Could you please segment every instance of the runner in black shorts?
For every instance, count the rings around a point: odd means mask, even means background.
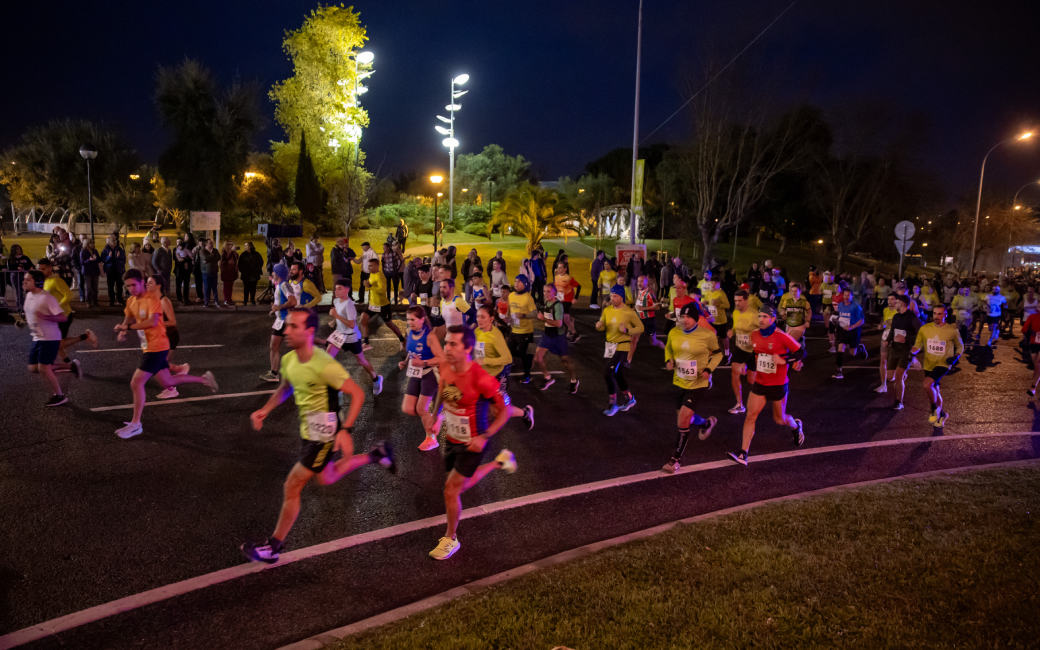
[[[275,318],[271,331],[269,354],[270,371],[260,377],[264,381],[276,383],[281,381],[278,375],[281,356],[280,349],[284,339],[289,310],[297,306],[297,300],[288,282],[289,270],[285,264],[280,263],[275,264],[269,277],[271,283],[273,295],[270,314]]]
[[[543,382],[540,388],[545,390],[555,383],[548,371],[545,364],[544,359],[547,352],[557,355],[568,374],[570,381],[570,394],[577,394],[579,383],[574,366],[569,357],[568,338],[559,331],[563,326],[564,304],[557,301],[557,293],[553,285],[547,284],[544,288],[545,305],[538,313],[536,317],[544,323],[544,333],[538,344],[534,357],[534,365],[543,374]]]
[[[433,370],[443,362],[443,351],[439,342],[426,322],[424,307],[410,306],[407,311],[406,358],[398,364],[400,369],[406,371],[407,385],[401,407],[403,414],[420,417],[425,433],[424,441],[420,444],[419,449],[425,451],[437,448],[439,444],[433,427],[434,421],[430,411],[430,404],[437,390],[437,376]]]
[[[657,339],[656,332],[656,310],[662,307],[653,291],[650,290],[649,277],[642,274],[638,280],[639,290],[635,302],[636,313],[643,325],[644,335],[649,337],[651,344],[662,349],[666,348],[665,343]]]

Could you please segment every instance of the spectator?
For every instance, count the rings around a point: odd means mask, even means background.
[[[106,276],[110,306],[122,305],[124,301],[122,277],[126,269],[126,253],[119,241],[119,236],[113,234],[108,237],[106,244],[100,255]]]
[[[356,254],[348,246],[348,240],[345,238],[337,240],[331,254],[331,269],[334,282],[334,286],[341,279],[347,279],[353,286],[352,277],[353,270],[351,260],[355,258]]]
[[[71,263],[74,273],[75,280],[72,288],[78,289],[80,301],[85,302],[86,296],[82,278],[82,267],[81,254],[85,235],[71,240],[70,249],[70,257]],[[2,286],[0,286],[0,291],[2,291]]]
[[[58,246],[59,248],[60,238],[56,233],[57,229],[55,229],[55,234],[52,234],[45,248],[45,257],[53,262],[59,251]]]
[[[535,276],[532,286],[531,292],[532,298],[540,304],[544,302],[544,297],[543,290],[547,280],[547,271],[544,259],[544,252],[539,248],[532,251],[531,262],[531,266]]]
[[[590,272],[592,284],[590,303],[590,308],[595,309],[599,309],[600,289],[599,281],[606,256],[604,250],[597,250],[590,267]]]
[[[809,267],[807,282],[809,287],[808,296],[808,300],[813,313],[815,314],[820,313],[821,302],[822,298],[821,293],[822,276],[815,265]]]
[[[402,290],[403,294],[406,299],[410,297],[420,283],[419,268],[424,263],[421,258],[416,257],[409,260],[404,269],[402,275]]]
[[[86,297],[87,307],[99,307],[98,298],[98,289],[99,279],[101,272],[101,259],[95,247],[93,239],[87,239],[81,253],[81,263],[83,270],[83,278],[86,284]]]
[[[278,238],[272,238],[268,237],[265,241],[267,248],[267,271],[269,275],[273,273],[273,269],[275,265],[281,262],[284,256],[284,252]]]
[[[458,267],[456,259],[456,247],[453,245],[448,247],[448,249],[444,264],[450,268],[450,277],[453,281],[458,277]]]
[[[483,268],[483,265],[475,248],[471,250],[462,264],[462,273],[464,278],[467,278],[467,283],[473,272],[474,267],[478,267]]]
[[[231,240],[230,239],[225,241],[223,248],[221,252],[219,269],[223,287],[224,306],[234,306],[233,295],[233,286],[238,277],[238,262],[239,256]]]
[[[406,241],[409,234],[409,230],[403,219],[399,219],[399,223],[395,232],[395,239],[402,254],[405,250],[406,246]]]
[[[72,242],[67,238],[61,239],[59,233],[59,240],[55,256],[51,258],[53,271],[60,278],[71,288],[75,287],[71,254],[72,246]],[[59,228],[62,233],[66,232]]]
[[[319,292],[324,293],[325,289],[323,269],[325,248],[318,238],[317,234],[314,234],[306,246],[306,263],[313,266],[313,273],[315,285]]]
[[[400,288],[401,274],[404,264],[404,257],[389,243],[384,243],[382,261],[382,270],[387,282],[386,289],[388,298],[391,305],[399,303],[400,294]]]
[[[174,253],[175,268],[174,271],[176,290],[176,296],[182,305],[186,305],[191,303],[190,294],[190,289],[192,274],[194,267],[193,254],[193,247],[190,247],[187,240],[178,238]]]
[[[145,277],[149,277],[155,274],[151,264],[151,258],[148,254],[143,252],[141,243],[135,243],[131,245],[129,254],[127,256],[127,268],[139,270]]]
[[[152,265],[158,275],[163,278],[165,283],[164,290],[169,294],[170,275],[172,270],[173,260],[172,252],[170,249],[170,238],[165,236],[160,239],[160,246],[154,250],[152,258]]]
[[[251,303],[256,306],[256,291],[257,285],[263,273],[264,267],[264,262],[263,258],[256,250],[251,242],[245,242],[245,250],[241,255],[238,261],[238,269],[241,274],[244,287],[244,292],[243,305]]]
[[[290,239],[284,251],[283,261],[289,268],[293,262],[303,262],[303,253],[297,249]]]
[[[191,250],[193,266],[193,273],[197,299],[198,302],[205,303],[203,272],[203,256],[202,254],[205,249],[206,237],[200,236],[196,244]]]
[[[202,249],[199,254],[200,264],[203,280],[203,298],[204,306],[209,307],[211,298],[212,298],[212,306],[218,307],[217,294],[217,278],[221,263],[221,254],[214,249],[214,243],[212,239],[204,241]]]
[[[7,274],[7,281],[14,289],[16,300],[18,305],[23,305],[25,296],[24,289],[22,285],[25,272],[35,269],[35,265],[32,263],[31,259],[24,255],[22,247],[17,244],[13,244],[7,262],[7,269],[12,272]]]
[[[371,247],[370,243],[366,241],[362,243],[362,255],[360,260],[354,259],[351,260],[352,264],[359,264],[361,267],[360,281],[358,284],[358,297],[357,302],[361,303],[365,303],[365,282],[370,278],[367,269],[371,268],[370,261],[379,259],[378,255]]]
[[[638,278],[644,274],[644,261],[643,257],[637,254],[633,254],[629,259],[626,269],[626,275],[629,279],[629,283],[628,290],[633,296],[638,295]]]
[[[494,283],[491,275],[494,270],[496,260],[499,262],[502,272],[508,276],[507,266],[503,256],[503,251],[497,251],[495,256],[490,260],[487,268],[488,270],[489,281],[494,287]]]
[[[757,263],[753,263],[747,274],[747,281],[751,287],[752,293],[758,294],[759,289],[759,284],[761,283],[763,275],[759,268],[759,264]]]

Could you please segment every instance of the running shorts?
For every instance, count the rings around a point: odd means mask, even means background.
[[[545,349],[551,353],[561,357],[567,356],[569,352],[567,336],[563,334],[553,336],[542,336],[537,347]]]
[[[70,327],[74,319],[74,314],[70,313],[65,321],[58,323],[62,339],[67,338],[70,330]]]
[[[854,348],[860,344],[861,334],[861,328],[857,328],[849,330],[845,330],[838,327],[835,333],[835,338],[836,344],[844,344],[847,346]]]
[[[769,401],[777,402],[786,398],[788,394],[788,383],[781,385],[771,386],[767,386],[756,382],[751,389],[751,393],[765,397]]]
[[[284,337],[287,324],[287,321],[283,321],[281,328],[276,328],[272,327],[271,330],[272,336]]]
[[[60,347],[60,341],[34,341],[31,347],[29,357],[29,365],[35,365],[39,364],[46,365],[52,365],[57,358]]]
[[[889,343],[887,352],[888,356],[888,369],[900,368],[905,369],[909,367],[910,359],[911,358],[910,351],[913,347],[909,344],[903,343]]]
[[[467,449],[467,445],[458,443],[446,442],[444,458],[445,471],[449,473],[454,469],[459,474],[465,477],[469,478],[473,476],[476,470],[480,465],[484,451],[478,452],[472,452]]]
[[[370,305],[366,310],[366,313],[368,313],[370,318],[380,317],[385,323],[389,323],[391,319],[392,313],[391,305],[386,305],[377,308],[377,311],[373,311]]]
[[[420,377],[414,377],[408,378],[406,389],[406,395],[417,397],[421,396],[426,397],[431,397],[436,394],[439,383],[434,372],[431,370]]]
[[[949,368],[942,366],[936,366],[934,369],[925,371],[926,377],[932,379],[935,385],[939,385],[944,376],[949,372]]]
[[[319,473],[340,454],[334,451],[335,440],[326,442],[322,442],[307,440],[302,440],[302,445],[299,453],[298,460],[299,464],[309,471]]]
[[[697,411],[701,402],[707,391],[707,387],[694,389],[685,389],[677,387],[676,400],[676,406],[677,410],[685,407],[695,412]]]
[[[170,345],[170,351],[174,350],[178,347],[179,341],[179,329],[175,326],[167,326],[166,331],[167,335]]]
[[[563,301],[562,304],[563,306],[563,310],[565,315],[569,315],[571,312],[571,308],[572,304],[571,302]]]
[[[646,318],[640,318],[641,322],[644,328],[643,336],[645,336],[648,338],[656,335],[656,317],[648,317]]]
[[[153,375],[165,369],[169,369],[168,360],[168,350],[156,352],[145,352],[138,369]]]
[[[734,344],[731,347],[731,352],[732,356],[731,363],[733,365],[745,365],[755,360],[755,356],[754,352],[746,352]]]
[[[716,331],[717,337],[723,339],[727,338],[728,332],[731,326],[732,325],[728,322],[724,324],[719,324],[713,323],[712,325]]]
[[[363,345],[361,341],[355,341],[353,342],[345,342],[339,350],[353,353],[355,355],[359,355],[363,354]]]
[[[1001,316],[987,316],[985,322],[991,325],[1000,325],[1002,318]]]
[[[1028,350],[1031,356],[1040,353],[1040,344],[1030,343],[1028,346]]]

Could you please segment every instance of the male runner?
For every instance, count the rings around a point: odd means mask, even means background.
[[[801,283],[793,282],[790,286],[790,290],[780,302],[778,312],[780,316],[784,321],[786,333],[804,346],[803,340],[806,329],[812,317],[812,309],[807,299],[803,297]]]
[[[568,374],[570,381],[570,394],[576,395],[579,383],[574,366],[569,358],[568,338],[559,331],[563,326],[564,315],[563,304],[556,299],[557,295],[554,285],[549,284],[544,287],[545,304],[536,317],[544,323],[544,333],[537,346],[534,358],[534,365],[543,374],[543,382],[539,389],[546,390],[555,383],[546,367],[544,359],[547,352],[557,355]]]
[[[924,386],[930,393],[932,407],[928,421],[935,424],[942,429],[950,416],[943,409],[943,402],[940,389],[941,380],[957,362],[963,352],[963,343],[956,326],[946,323],[946,307],[940,304],[933,309],[933,322],[923,325],[918,332],[911,354],[915,355],[924,349],[925,357],[923,364],[925,372]]]
[[[823,276],[823,280],[820,286],[822,311],[823,320],[826,327],[831,346],[829,350],[830,353],[836,353],[835,331],[836,327],[836,320],[833,307],[835,302],[840,299],[840,286],[834,283],[834,277],[832,271],[824,271]]]
[[[755,433],[756,422],[767,401],[772,401],[774,421],[790,428],[795,446],[804,444],[804,436],[802,422],[786,413],[788,393],[788,365],[798,371],[805,354],[804,348],[786,334],[776,328],[776,310],[768,303],[759,308],[759,330],[750,335],[755,354],[756,376],[748,399],[746,420],[743,426],[742,449],[736,453],[730,452],[729,456],[739,464],[747,466],[750,443]]]
[[[735,339],[736,349],[733,349],[731,364],[731,384],[734,395],[737,401],[735,406],[729,409],[729,413],[734,414],[744,413],[746,409],[743,403],[741,377],[747,373],[749,385],[754,385],[756,369],[754,350],[751,340],[751,334],[759,329],[759,322],[757,309],[752,309],[750,302],[750,297],[747,290],[741,289],[735,293],[734,300],[736,306],[732,315],[733,325],[729,331],[728,336]]]
[[[694,304],[687,304],[681,310],[680,325],[669,333],[665,350],[666,366],[668,370],[674,370],[673,384],[679,387],[676,400],[678,433],[676,447],[672,457],[663,467],[663,472],[674,473],[680,469],[682,457],[688,442],[691,425],[700,428],[699,439],[704,440],[709,437],[718,419],[713,416],[706,419],[696,413],[711,384],[711,374],[722,360],[716,333],[697,325],[701,314],[699,307]]]
[[[576,331],[575,323],[571,315],[571,309],[573,301],[580,293],[580,284],[569,273],[569,265],[561,261],[556,267],[553,283],[556,287],[558,300],[562,302],[565,315],[564,319],[570,342],[576,343],[582,338]]]
[[[527,384],[531,381],[531,368],[532,358],[528,351],[533,339],[534,325],[537,315],[535,302],[530,294],[530,281],[526,275],[517,275],[514,284],[514,291],[508,295],[509,313],[509,322],[511,326],[512,336],[511,352],[514,360],[519,359],[522,363],[524,373],[520,383]]]
[[[911,297],[904,295],[896,295],[894,299],[896,306],[896,312],[892,317],[891,327],[882,335],[887,339],[888,355],[888,370],[893,380],[897,375],[899,379],[898,390],[898,396],[893,406],[893,410],[902,410],[905,391],[905,384],[906,372],[909,367],[912,356],[911,349],[921,326],[920,318],[910,309]]]
[[[455,326],[467,326],[471,328],[475,325],[472,314],[474,310],[464,296],[455,294],[455,282],[449,277],[443,277],[440,283],[440,314],[443,318],[448,328]]]
[[[888,336],[892,323],[893,316],[898,312],[896,306],[897,302],[896,298],[898,294],[890,293],[886,299],[887,303],[882,312],[882,319],[878,327],[882,332],[879,359],[880,386],[874,390],[878,393],[887,393],[887,383],[891,381],[889,373],[890,368],[888,364],[889,348]]]
[[[1033,363],[1033,380],[1031,388],[1026,391],[1031,396],[1035,396],[1038,383],[1040,383],[1040,312],[1033,311],[1022,324],[1022,332],[1025,342],[1025,348],[1028,352]]]
[[[365,358],[357,322],[357,313],[356,306],[352,299],[351,279],[338,279],[334,287],[334,305],[329,311],[335,331],[322,343],[327,345],[326,351],[333,359],[337,356],[340,350],[346,350],[354,355],[359,365],[369,374],[373,382],[373,396],[378,395],[382,392],[383,384],[383,376],[377,374],[370,362]]]
[[[991,348],[995,346],[999,337],[1001,324],[1004,312],[1007,308],[1008,303],[1006,298],[1001,294],[999,284],[994,284],[991,289],[991,293],[986,296],[986,309],[988,315],[985,322],[990,326],[990,339],[987,345]],[[980,325],[979,332],[981,337],[982,328]]]
[[[729,324],[727,317],[727,312],[731,307],[728,297],[722,289],[718,278],[714,278],[707,272],[705,281],[709,286],[708,291],[702,293],[702,311],[708,311],[709,319],[717,335],[722,341],[722,349],[725,357],[724,362],[728,363],[731,357],[730,344],[728,336]]]
[[[851,288],[845,288],[841,294],[842,300],[836,307],[837,325],[835,332],[835,340],[837,344],[836,359],[837,370],[832,377],[836,379],[843,379],[843,371],[844,351],[850,347],[853,358],[860,350],[867,357],[866,346],[860,343],[861,333],[865,318],[860,305],[852,300],[852,292]]]
[[[633,310],[625,304],[625,288],[615,284],[611,289],[610,302],[601,312],[601,316],[595,325],[598,331],[606,330],[606,341],[604,358],[609,360],[604,370],[604,375],[608,388],[608,407],[603,413],[609,417],[616,415],[619,410],[627,411],[636,405],[636,401],[629,388],[625,375],[625,369],[630,367],[639,337],[643,330],[643,325]],[[617,404],[617,394],[619,387],[626,400],[621,404]]]
[[[289,310],[297,306],[297,299],[288,282],[290,271],[284,264],[280,263],[273,266],[269,279],[273,288],[272,292],[273,296],[270,314],[274,316],[275,320],[272,326],[269,352],[270,366],[270,371],[259,378],[264,381],[275,383],[282,381],[278,374],[281,355],[280,350],[285,333],[285,328]]]
[[[55,372],[70,371],[75,372],[77,377],[81,377],[82,373],[79,361],[69,359],[67,351],[71,348],[82,341],[89,341],[93,347],[98,348],[98,339],[92,330],[88,329],[81,335],[70,337],[69,332],[71,324],[74,318],[71,306],[73,295],[64,279],[54,273],[52,260],[43,257],[38,263],[38,269],[44,276],[44,284],[43,289],[56,299],[66,316],[66,320],[58,323],[62,338],[58,356],[61,361],[52,365]]]
[[[68,401],[61,388],[52,367],[58,356],[62,340],[59,323],[64,322],[67,317],[56,299],[44,289],[45,278],[42,272],[38,270],[25,271],[21,287],[25,293],[23,309],[31,332],[33,343],[30,351],[28,367],[30,372],[42,374],[53,394],[45,405],[49,407],[61,405]]]
[[[207,371],[200,377],[189,375],[171,375],[168,362],[170,346],[163,318],[163,310],[159,298],[147,291],[145,279],[138,269],[129,269],[123,276],[124,287],[131,294],[126,303],[124,320],[114,327],[119,341],[126,341],[127,331],[136,331],[143,351],[142,362],[132,377],[130,385],[133,395],[133,418],[115,433],[124,440],[144,432],[141,418],[146,399],[145,384],[154,375],[165,390],[184,384],[197,383],[206,385],[214,394],[219,389],[212,372]]]
[[[392,310],[387,293],[388,282],[380,267],[378,259],[371,259],[369,263],[368,279],[363,282],[368,291],[368,306],[361,318],[361,330],[363,337],[362,351],[372,350],[369,339],[371,330],[378,328],[378,320],[375,328],[370,326],[371,319],[381,318],[386,325],[399,340],[401,350],[404,351],[405,347],[404,336],[392,319]]]
[[[445,468],[448,473],[444,490],[447,521],[446,533],[429,555],[437,560],[446,560],[456,553],[460,547],[456,534],[461,511],[461,494],[475,485],[494,469],[501,469],[510,474],[516,471],[517,465],[514,455],[504,448],[491,463],[480,463],[488,441],[503,427],[511,415],[499,390],[499,382],[471,359],[476,339],[474,332],[466,326],[449,326],[444,349],[446,363],[440,366],[441,375],[435,412],[443,409],[434,426],[438,429],[444,426],[446,441]],[[488,406],[494,404],[495,419],[488,423]]]
[[[292,291],[296,299],[297,306],[306,309],[316,309],[321,299],[321,294],[310,279],[306,278],[306,265],[304,262],[294,261],[289,270],[289,287]]]
[[[285,330],[285,338],[291,350],[281,360],[280,374],[282,378],[279,386],[262,408],[252,413],[250,418],[253,429],[259,431],[268,415],[291,395],[295,398],[300,423],[299,429],[303,442],[298,459],[285,481],[283,502],[274,532],[263,544],[245,543],[239,547],[248,560],[277,563],[286,538],[300,511],[300,499],[303,488],[316,476],[320,485],[331,485],[349,473],[365,465],[377,462],[387,467],[392,474],[396,472],[392,447],[386,442],[380,442],[367,454],[353,455],[352,428],[364,402],[364,392],[350,377],[346,370],[325,352],[314,346],[314,337],[319,325],[318,314],[312,310],[295,308],[290,313]],[[350,404],[348,414],[341,423],[337,397],[339,393],[347,394]]]
[[[665,344],[657,339],[656,328],[656,310],[661,306],[657,301],[657,297],[650,288],[648,276],[642,275],[638,280],[639,289],[635,301],[636,312],[643,325],[644,331],[649,337],[651,344],[662,349],[666,348]]]

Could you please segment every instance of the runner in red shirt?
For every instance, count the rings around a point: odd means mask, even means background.
[[[730,452],[729,456],[739,463],[746,466],[748,462],[748,450],[755,431],[757,418],[768,400],[773,402],[773,414],[775,422],[791,429],[795,446],[800,446],[804,441],[802,422],[786,413],[788,390],[788,366],[793,364],[795,370],[800,370],[805,351],[794,339],[776,327],[776,311],[772,305],[766,304],[759,308],[759,331],[750,333],[754,357],[749,363],[753,363],[756,370],[754,383],[748,398],[746,419],[743,428],[742,450],[737,453]]]
[[[443,426],[446,438],[445,467],[448,474],[444,491],[447,519],[447,532],[429,556],[439,560],[447,560],[461,547],[455,535],[462,507],[460,497],[463,492],[472,487],[493,470],[501,469],[511,474],[516,471],[517,465],[513,453],[504,448],[491,463],[480,464],[487,443],[508,421],[510,413],[499,390],[500,382],[471,359],[476,340],[474,332],[466,326],[452,326],[448,328],[444,348],[445,363],[440,365],[440,381],[434,413],[443,408],[434,427],[435,431]],[[488,422],[491,404],[497,414],[492,422]]]
[[[1033,361],[1034,369],[1034,373],[1032,387],[1026,392],[1033,397],[1036,393],[1038,383],[1040,383],[1040,363],[1038,363],[1040,355],[1040,311],[1031,315],[1022,323],[1022,335],[1027,344],[1026,346]]]

